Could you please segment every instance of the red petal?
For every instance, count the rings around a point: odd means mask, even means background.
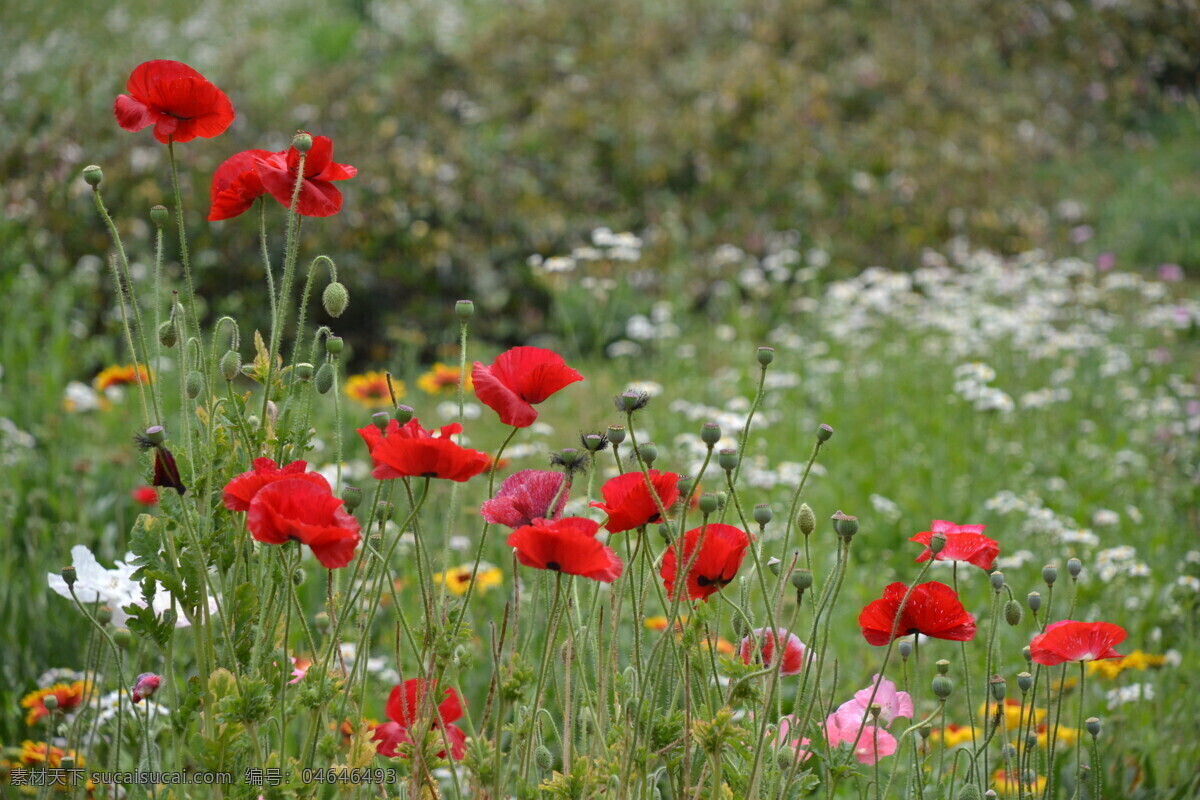
[[[119,95],[114,102],[114,114],[119,124],[123,129],[134,132],[139,131],[155,123],[159,115],[143,103],[135,98],[127,95]]]

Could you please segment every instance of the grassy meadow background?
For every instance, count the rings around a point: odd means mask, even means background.
[[[1200,7],[1184,0],[1111,2],[802,0],[615,2],[492,0],[389,2],[115,2],[83,13],[64,0],[11,0],[0,13],[0,299],[0,746],[29,737],[18,702],[50,667],[80,668],[87,624],[45,582],[82,542],[106,565],[123,556],[145,467],[130,444],[138,421],[133,393],[89,412],[67,410],[66,387],[126,358],[103,259],[109,244],[78,171],[90,162],[105,168],[105,199],[143,276],[153,262],[149,206],[169,201],[164,148],[116,127],[110,108],[133,66],[152,57],[186,61],[230,94],[239,116],[225,136],[180,147],[193,262],[208,321],[232,313],[247,332],[268,322],[253,221],[205,222],[209,176],[226,156],[246,148],[283,149],[297,127],[334,138],[336,160],[359,167],[340,216],[305,223],[304,254],[329,253],[351,293],[350,311],[333,326],[346,340],[349,372],[391,369],[422,418],[451,416],[416,380],[433,362],[456,359],[454,299],[476,301],[469,358],[486,361],[512,343],[556,347],[587,379],[544,405],[541,425],[521,433],[512,467],[543,467],[547,453],[619,420],[610,397],[636,383],[656,395],[639,418],[665,469],[694,471],[701,423],[713,419],[737,437],[759,379],[756,346],[777,349],[748,449],[743,504],[772,503],[781,517],[820,422],[836,429],[805,494],[822,521],[839,508],[862,521],[840,616],[846,686],[871,679],[855,617],[889,579],[903,580],[918,550],[904,541],[937,518],[989,525],[1014,592],[1045,591],[1040,567],[1057,562],[1063,591],[1068,557],[1083,560],[1076,618],[1116,621],[1130,632],[1123,649],[1168,656],[1162,668],[1128,671],[1092,686],[1109,797],[1195,797],[1200,738],[1196,669],[1200,582]],[[1020,672],[1023,635],[1002,635],[1001,673]],[[328,402],[312,463],[331,463],[334,413]],[[366,452],[348,432],[349,480],[366,482]],[[986,578],[969,575],[967,609],[987,616]],[[500,430],[493,423],[472,436],[475,447],[495,450]],[[346,432],[369,414],[346,400]],[[486,556],[513,578],[502,542]],[[467,695],[486,692],[486,656]]]

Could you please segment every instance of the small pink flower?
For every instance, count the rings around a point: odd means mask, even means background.
[[[894,754],[897,748],[897,741],[889,732],[874,725],[859,726],[861,719],[850,723],[847,718],[836,712],[828,717],[825,724],[825,733],[830,746],[834,747],[844,742],[852,745],[857,759],[860,763],[868,765],[876,763],[880,758]]]
[[[1173,263],[1166,263],[1159,265],[1157,271],[1157,276],[1160,281],[1173,283],[1182,281],[1185,277],[1183,268],[1179,264]]]
[[[899,716],[912,720],[914,713],[914,706],[910,694],[904,691],[897,691],[896,686],[892,681],[874,674],[872,685],[856,692],[854,700],[848,702],[856,704],[859,721],[871,704],[878,704],[881,708],[877,723],[885,727],[890,727],[891,722]],[[874,701],[870,696],[874,690]],[[878,691],[873,687],[878,684]],[[849,704],[843,704],[843,708]]]
[[[1095,264],[1098,271],[1103,272],[1111,271],[1116,265],[1116,254],[1110,251],[1106,251],[1097,255]]]
[[[798,738],[791,738],[791,728],[797,724],[796,716],[788,714],[782,717],[778,721],[774,744],[778,747],[789,746],[797,751],[797,758],[801,761],[806,761],[813,755],[809,749],[810,739],[806,737]]]
[[[311,667],[313,663],[311,659],[292,657],[291,660],[293,664],[294,668],[292,672],[293,678],[288,684],[295,684],[300,682],[305,677],[307,670]]]
[[[134,704],[140,703],[142,699],[148,698],[155,694],[160,686],[161,680],[159,676],[152,673],[143,673],[138,675],[134,686],[131,690],[131,699]]]
[[[739,655],[744,664],[750,664],[755,655],[754,650],[755,640],[759,642],[758,655],[764,665],[774,664],[775,655],[774,650],[776,641],[784,641],[784,652],[780,666],[780,674],[786,676],[799,674],[802,670],[806,655],[806,648],[796,635],[782,628],[772,631],[765,628],[760,628],[753,631],[753,636],[746,636],[740,644]]]
[[[513,473],[502,482],[495,496],[481,504],[480,513],[488,523],[503,525],[515,529],[532,524],[534,520],[543,518],[553,520],[561,518],[567,499],[567,491],[560,492],[565,477],[562,473],[549,471],[528,469]],[[554,509],[549,508],[553,501]]]

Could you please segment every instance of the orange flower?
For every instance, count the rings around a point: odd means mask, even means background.
[[[429,370],[418,378],[418,386],[425,392],[432,395],[445,394],[455,395],[460,381],[461,372],[459,368],[438,362],[433,365]],[[463,391],[471,391],[473,387],[472,377],[468,375]]]
[[[367,408],[377,408],[390,407],[392,403],[386,373],[378,371],[371,371],[364,374],[349,376],[346,381],[344,391],[346,395]],[[392,387],[398,400],[405,392],[405,383],[392,379]]]
[[[148,368],[140,365],[115,365],[104,368],[93,380],[93,387],[99,391],[104,391],[111,387],[135,384],[147,384],[151,382],[152,376]]]
[[[60,748],[51,746],[47,750],[47,743],[25,740],[22,744],[19,759],[22,764],[32,767],[43,766],[50,769],[59,768],[64,757],[70,756],[75,759],[76,767],[84,767],[84,758],[73,751],[65,751]]]
[[[46,688],[36,690],[26,695],[20,702],[21,707],[29,709],[26,718],[26,724],[31,726],[50,714],[50,710],[45,707],[45,697],[54,695],[58,703],[57,709],[61,711],[69,711],[79,706],[90,689],[90,684],[86,681],[80,680],[72,684],[58,683]]]
[[[997,793],[1002,796],[1016,795],[1021,785],[1026,789],[1025,793],[1040,794],[1046,786],[1047,780],[1044,776],[1036,776],[1033,781],[1019,780],[1017,776],[1000,769],[993,773],[992,784]]]

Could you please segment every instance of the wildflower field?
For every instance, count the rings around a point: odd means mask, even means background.
[[[584,5],[263,3],[159,9],[116,3],[89,27],[63,20],[55,3],[4,11],[5,211],[0,248],[0,618],[0,797],[98,798],[949,798],[1187,798],[1200,796],[1200,702],[1195,698],[1200,599],[1200,257],[1193,228],[1197,65],[1188,4],[915,3],[902,10],[804,0],[735,10],[713,3]],[[978,80],[978,110],[965,109],[963,74]],[[983,30],[970,47],[952,44],[972,25]]]

